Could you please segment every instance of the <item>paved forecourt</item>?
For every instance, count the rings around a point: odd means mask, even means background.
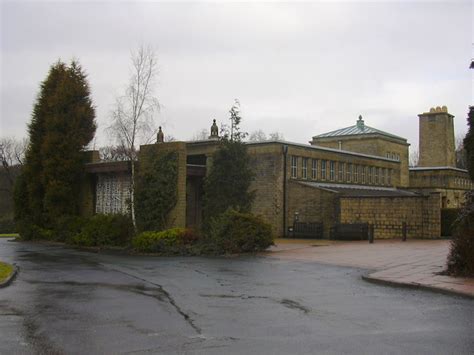
[[[312,261],[335,265],[356,267],[374,270],[363,277],[370,281],[396,285],[425,288],[436,291],[454,293],[474,298],[474,278],[456,278],[438,274],[446,268],[446,262],[449,251],[450,240],[409,240],[405,242],[398,240],[376,240],[374,244],[370,244],[366,241],[340,242],[320,240],[304,240],[276,239],[276,245],[264,254],[276,258],[291,260]]]

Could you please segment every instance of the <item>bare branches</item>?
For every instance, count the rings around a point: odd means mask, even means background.
[[[24,138],[20,140],[13,137],[0,137],[0,159],[4,167],[6,163],[9,166],[19,165],[23,165],[25,153],[28,146],[28,139]]]
[[[118,146],[117,148],[122,154],[126,154],[131,163],[130,206],[131,217],[134,227],[136,230],[135,207],[135,162],[137,159],[137,148],[141,142],[146,143],[150,140],[151,134],[155,135],[155,125],[153,120],[153,116],[160,108],[158,99],[154,96],[155,81],[157,74],[157,61],[155,52],[149,47],[140,46],[136,52],[132,52],[131,59],[132,64],[131,69],[130,80],[124,95],[116,99],[116,104],[111,116],[112,123],[109,129],[115,139]]]
[[[260,129],[259,130],[253,131],[249,136],[249,142],[253,142],[274,141],[280,141],[284,140],[284,137],[282,133],[276,131],[271,133],[267,137],[264,131]]]
[[[130,80],[123,96],[117,98],[114,110],[111,113],[112,123],[109,129],[115,139],[118,146],[126,148],[130,155],[130,160],[136,160],[136,154],[137,146],[141,143],[148,143],[153,136],[157,133],[153,119],[154,114],[159,111],[160,107],[158,99],[154,96],[154,90],[156,82],[157,70],[157,61],[155,52],[149,47],[145,47],[141,46],[136,52],[132,52],[131,59],[132,64],[131,69]]]
[[[100,148],[99,151],[100,156],[101,160],[106,161],[125,161],[129,160],[129,156],[130,156],[129,152],[127,152],[125,147],[121,146],[106,146]]]
[[[196,141],[207,140],[209,136],[209,132],[207,129],[203,128],[201,130],[197,132],[192,136],[190,140],[192,141]]]
[[[19,140],[15,138],[11,137],[0,137],[0,157],[1,165],[5,173],[5,175],[11,187],[14,185],[15,173],[12,168],[16,166],[23,165],[25,153],[28,146],[28,139],[23,139]]]
[[[410,147],[409,158],[409,167],[417,167],[419,163],[419,153],[417,149],[411,148]]]

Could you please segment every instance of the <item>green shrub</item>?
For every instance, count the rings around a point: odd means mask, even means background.
[[[12,217],[9,218],[7,217],[3,218],[0,218],[0,234],[13,233],[17,232],[16,231],[16,230],[15,222]]]
[[[273,238],[271,226],[265,222],[261,218],[248,213],[243,213],[230,209],[211,221],[208,237],[208,247],[218,254],[231,253],[237,253],[263,251],[273,244]]]
[[[17,223],[17,229],[21,239],[24,240],[54,240],[54,231],[50,229],[43,228],[35,224],[31,223]]]
[[[81,246],[125,246],[130,243],[133,232],[133,227],[130,218],[124,215],[111,215],[97,214],[83,222],[80,228],[80,232],[69,239],[66,240],[73,244]]]
[[[141,233],[133,238],[132,243],[134,249],[139,252],[153,253],[174,254],[193,254],[192,249],[198,241],[199,239],[197,235],[193,230],[181,228],[174,228],[158,232],[150,231]]]
[[[450,253],[448,257],[448,273],[457,276],[474,276],[474,191],[470,191],[467,195],[466,204],[454,225],[454,233],[451,245]]]
[[[255,196],[255,191],[250,191],[250,187],[254,174],[250,166],[250,158],[245,144],[238,140],[230,141],[226,139],[220,142],[219,149],[214,153],[211,167],[209,172],[204,181],[204,194],[203,198],[202,225],[204,231],[209,232],[211,222],[230,207],[245,212],[249,212]]]
[[[144,151],[141,162],[136,181],[135,194],[135,206],[137,227],[139,231],[156,230],[162,230],[166,228],[168,224],[168,216],[170,212],[175,206],[177,202],[178,159],[178,155],[176,151],[154,152]]]
[[[88,222],[87,218],[83,218],[76,216],[64,216],[58,218],[54,223],[52,227],[53,234],[52,238],[56,241],[70,243],[74,237],[80,233]]]
[[[459,213],[460,215],[461,209],[459,208],[444,208],[446,209],[441,209],[441,235],[444,236],[451,236],[453,235],[453,231],[454,223],[458,217]]]

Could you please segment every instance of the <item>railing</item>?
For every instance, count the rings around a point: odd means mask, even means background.
[[[291,236],[294,238],[323,239],[323,222],[294,222],[293,227],[291,231]]]

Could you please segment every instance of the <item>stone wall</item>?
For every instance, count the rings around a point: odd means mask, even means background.
[[[374,225],[374,236],[379,239],[388,238],[402,238],[402,223],[406,221],[408,228],[407,238],[435,238],[440,237],[441,232],[440,217],[440,197],[438,193],[432,193],[426,196],[406,197],[340,197],[340,223],[348,223],[367,222]]]
[[[337,213],[336,194],[322,189],[311,187],[295,181],[290,181],[288,185],[288,206],[287,225],[292,227],[295,216],[295,212],[298,212],[299,222],[323,222],[324,238],[329,238],[329,233],[330,229],[337,220]]]
[[[252,208],[252,213],[259,215],[266,221],[272,225],[274,235],[280,237],[284,235],[283,224],[283,200],[284,196],[283,177],[283,154],[281,146],[273,145],[269,145],[258,149],[258,153],[255,149],[249,148],[250,161],[251,167],[255,174],[250,189],[251,191],[255,191],[255,199]]]

